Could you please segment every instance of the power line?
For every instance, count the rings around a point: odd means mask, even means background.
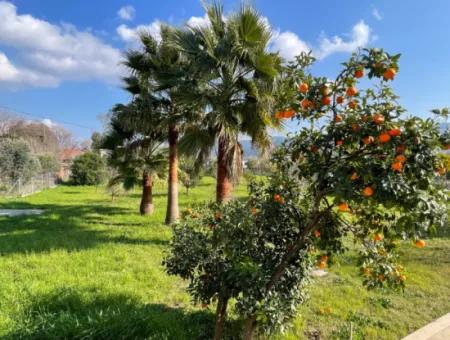
[[[35,114],[31,114],[26,112],[13,109],[9,107],[3,106],[0,105],[0,110],[4,110],[8,113],[10,113],[27,116],[29,117],[41,119],[49,119],[49,117],[47,117]],[[71,125],[80,128],[87,129],[92,132],[96,131],[93,128],[79,124],[60,120],[50,119],[55,122],[66,125]]]

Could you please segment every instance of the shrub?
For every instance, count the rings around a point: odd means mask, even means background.
[[[100,155],[96,153],[92,152],[87,152],[75,158],[71,166],[71,173],[70,180],[72,184],[79,185],[97,185],[102,183],[105,178],[106,165],[104,161]]]

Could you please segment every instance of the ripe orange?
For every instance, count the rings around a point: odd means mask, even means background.
[[[380,281],[384,281],[385,280],[385,276],[381,274],[381,275],[378,276],[378,280]]]
[[[327,263],[324,261],[319,261],[318,266],[320,269],[323,269],[327,267]]]
[[[284,111],[284,118],[291,118],[295,115],[295,111],[291,109],[287,109],[289,110]]]
[[[404,281],[406,280],[406,276],[404,275],[400,275],[399,278],[399,280],[403,282]]]
[[[391,136],[389,134],[385,133],[381,133],[378,137],[379,142],[382,143],[386,143],[390,141],[391,140]]]
[[[393,171],[400,172],[402,171],[403,163],[401,162],[394,162],[393,164],[392,162],[391,168]]]
[[[397,137],[397,136],[401,135],[401,130],[398,128],[391,128],[393,129],[388,130],[388,134],[393,137]]]
[[[386,70],[383,74],[384,81],[385,80],[393,80],[397,72],[396,71],[394,68],[390,68]]]
[[[321,261],[326,261],[324,262],[328,261],[329,257],[326,255],[322,255],[320,258]]]
[[[276,194],[275,194],[273,198],[275,202],[277,202],[281,204],[284,204],[284,199],[280,196],[282,195]]]
[[[376,235],[375,233],[374,240],[377,241],[381,241],[383,238],[383,234],[379,233],[377,233]]]
[[[348,88],[347,87],[346,94],[349,97],[351,97],[357,94],[357,91],[356,87],[353,86]]]
[[[373,118],[373,120],[376,125],[380,125],[384,123],[385,119],[385,117],[381,114],[375,114]]]
[[[299,86],[299,90],[301,93],[305,93],[308,92],[309,88],[309,85],[306,83],[301,83]]]
[[[359,132],[361,128],[359,124],[355,123],[354,122],[351,126],[353,131],[355,132]]]
[[[349,205],[345,202],[343,202],[338,205],[338,207],[339,211],[344,212],[349,212],[350,210]]]
[[[336,99],[336,103],[338,104],[342,104],[344,101],[344,97],[342,96],[338,96]]]
[[[374,137],[372,136],[365,136],[367,137],[363,138],[363,143],[366,145],[368,145],[374,142]]]
[[[321,236],[321,232],[319,230],[315,230],[314,235],[317,239],[318,238]]]
[[[325,96],[324,98],[323,96],[322,103],[324,105],[330,105],[331,103],[331,98],[327,96]]]
[[[406,146],[403,144],[401,144],[397,146],[396,149],[396,153],[399,154],[404,153],[406,150]]]
[[[305,100],[302,100],[301,104],[302,108],[306,110],[307,109],[311,108],[313,105],[311,101],[307,99],[303,99]]]
[[[354,171],[350,178],[353,182],[354,181],[358,179],[358,174],[355,172]]]
[[[338,122],[342,122],[343,118],[341,115],[337,114],[335,117],[334,121],[338,123]]]
[[[373,196],[374,192],[373,188],[369,186],[363,189],[363,192],[362,192],[365,197],[369,197]]]
[[[360,78],[364,76],[364,70],[362,69],[357,69],[354,74],[355,78]]]
[[[351,100],[350,102],[349,100],[348,107],[351,109],[356,109],[358,107],[358,103],[355,101]]]
[[[395,161],[398,162],[402,163],[406,162],[406,157],[403,155],[399,155],[395,157]]]
[[[251,208],[251,213],[254,215],[256,215],[258,211],[256,211],[258,210],[254,207]]]
[[[425,247],[425,241],[421,239],[420,239],[416,241],[415,244],[416,247],[421,248]]]
[[[336,143],[337,146],[342,146],[344,143],[344,141],[342,140],[337,140]]]

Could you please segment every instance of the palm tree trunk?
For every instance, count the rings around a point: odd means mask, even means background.
[[[220,137],[218,143],[218,153],[217,172],[216,199],[217,203],[223,203],[229,200],[231,196],[232,183],[227,165],[226,154],[227,145],[227,141],[224,137]]]
[[[146,171],[143,172],[143,177],[142,181],[143,185],[142,200],[141,198],[140,211],[141,215],[147,215],[152,214],[154,209],[153,202],[152,192],[153,180],[152,176]]]
[[[169,164],[168,187],[168,197],[166,215],[165,223],[170,224],[174,223],[179,217],[178,192],[178,145],[177,147],[179,133],[176,125],[172,124],[169,127]]]

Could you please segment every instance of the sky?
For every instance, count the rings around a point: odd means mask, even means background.
[[[136,46],[137,31],[144,29],[158,37],[160,23],[202,25],[207,24],[200,0],[95,0],[0,0],[0,107],[29,114],[33,118],[64,125],[75,133],[78,138],[88,138],[94,130],[101,131],[103,123],[101,119],[115,103],[127,103],[129,95],[121,89],[120,79],[127,72],[120,64],[125,50]],[[391,53],[401,53],[400,71],[392,85],[401,98],[400,103],[412,114],[428,118],[430,109],[450,106],[450,26],[448,20],[450,1],[446,0],[378,0],[313,1],[293,0],[253,0],[252,3],[269,22],[273,31],[270,49],[279,52],[287,60],[302,51],[311,50],[318,60],[313,69],[315,75],[333,78],[350,53],[361,47],[381,47]],[[238,9],[241,1],[224,0],[225,13]],[[287,130],[295,129],[291,124]]]

